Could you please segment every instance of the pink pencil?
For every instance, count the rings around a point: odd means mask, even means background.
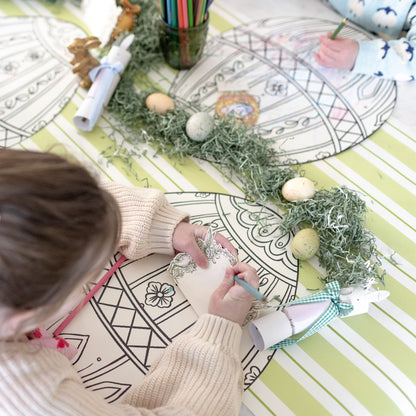
[[[188,8],[187,0],[182,0],[183,19],[184,24],[185,25],[182,27],[187,28],[189,27]]]
[[[108,280],[126,259],[126,258],[123,254],[118,260],[99,281],[94,287],[82,300],[72,311],[64,320],[53,333],[53,336],[58,336],[73,319],[75,316],[89,301],[97,292]]]

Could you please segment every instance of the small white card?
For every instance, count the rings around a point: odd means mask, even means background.
[[[208,258],[210,266],[206,269],[199,268],[188,253],[178,253],[171,262],[168,271],[175,281],[177,285],[187,299],[198,316],[208,312],[209,301],[212,293],[218,288],[224,277],[226,269],[236,264],[237,260],[230,252],[215,241],[215,234],[210,227],[204,240],[200,239],[197,241],[198,245]]]
[[[104,46],[110,39],[111,34],[117,22],[118,15],[122,12],[122,8],[117,6],[115,0],[82,0],[82,8],[84,21],[88,24],[92,35],[98,37],[101,42],[101,46]]]

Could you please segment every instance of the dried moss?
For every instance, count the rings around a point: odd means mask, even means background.
[[[317,231],[320,237],[320,247],[317,255],[321,266],[326,269],[327,276],[323,279],[325,283],[335,280],[340,282],[341,287],[353,285],[365,285],[374,280],[384,282],[384,276],[385,272],[380,270],[381,260],[376,248],[375,236],[365,227],[365,215],[367,211],[365,203],[357,193],[345,187],[336,187],[329,190],[319,190],[312,199],[288,204],[288,210],[279,228],[283,233],[298,227],[311,226]]]

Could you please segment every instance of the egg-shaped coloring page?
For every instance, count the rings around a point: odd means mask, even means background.
[[[75,38],[86,38],[85,32],[74,24],[50,17],[0,17],[0,146],[9,147],[18,144],[38,131],[52,121],[68,102],[79,85],[79,77],[72,73],[72,66],[70,62],[73,57],[66,48]]]
[[[174,256],[160,255],[151,255],[136,261],[125,261],[103,287],[65,329],[61,336],[78,346],[78,354],[74,360],[74,364],[88,389],[96,390],[110,401],[118,400],[133,385],[137,384],[149,370],[153,362],[169,344],[192,326],[198,317],[198,313],[177,283],[181,276],[172,277],[168,270]],[[220,233],[228,239],[238,251],[239,260],[248,263],[256,269],[260,280],[259,291],[270,298],[277,296],[282,303],[294,300],[298,281],[298,263],[290,249],[291,233],[283,234],[277,229],[282,217],[278,212],[240,197],[214,193],[185,193],[166,193],[170,203],[177,208],[190,214],[192,223],[209,226],[213,233]],[[248,388],[260,375],[276,351],[258,351],[254,346],[248,330],[248,325],[244,325],[240,350],[240,356],[244,373],[244,388]],[[208,259],[218,262],[221,254],[207,253]],[[201,287],[206,297],[213,290]],[[197,288],[193,287],[193,300],[198,298]],[[108,267],[115,263],[117,255]],[[174,268],[180,268],[177,261]]]
[[[396,100],[396,85],[394,81],[383,79],[376,75],[365,75],[343,70],[319,67],[313,55],[319,50],[319,35],[325,35],[338,26],[339,22],[303,17],[278,17],[243,24],[209,40],[206,44],[203,57],[191,70],[178,72],[169,92],[176,97],[178,102],[195,105],[195,111],[206,111],[221,117],[234,117],[239,121],[251,127],[264,138],[272,141],[283,165],[302,163],[322,159],[339,153],[361,142],[379,128],[392,113]],[[374,36],[351,23],[342,29],[342,36],[359,40],[370,40]]]

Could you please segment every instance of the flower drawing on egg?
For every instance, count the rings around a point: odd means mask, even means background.
[[[150,282],[146,289],[145,301],[146,305],[153,306],[151,307],[169,308],[173,300],[173,296],[175,293],[174,287],[170,284],[157,282]]]
[[[216,113],[219,117],[223,118],[227,116],[233,116],[243,124],[249,126],[253,126],[256,124],[259,114],[259,107],[255,98],[244,91],[232,91],[230,92],[226,92],[217,99],[216,106]]]

